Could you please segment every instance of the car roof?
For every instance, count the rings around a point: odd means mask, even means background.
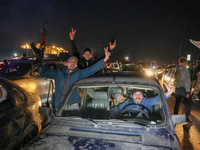
[[[111,73],[107,73],[94,75],[87,78],[81,80],[75,83],[75,85],[84,85],[89,84],[87,85],[93,84],[97,84],[95,83],[102,84],[127,84],[144,85],[160,87],[160,85],[157,79],[154,77],[147,76],[146,74],[139,72],[113,72]]]

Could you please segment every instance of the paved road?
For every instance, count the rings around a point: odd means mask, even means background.
[[[177,134],[179,140],[184,150],[200,150],[200,102],[194,102],[192,106],[191,116],[190,117],[193,122],[192,123],[188,123],[180,124],[175,126],[175,130]],[[173,95],[171,98],[167,99],[168,104],[171,116],[172,114],[173,116],[173,110],[175,102],[175,98]],[[182,109],[184,105],[182,102],[179,109],[179,114],[182,114]]]

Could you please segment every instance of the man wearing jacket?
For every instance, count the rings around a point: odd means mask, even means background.
[[[176,88],[175,92],[176,94],[176,100],[174,108],[174,114],[178,114],[179,110],[180,103],[183,97],[184,99],[185,97],[188,102],[187,104],[189,104],[190,98],[190,84],[191,86],[190,80],[190,76],[189,71],[186,67],[188,63],[187,59],[185,57],[181,57],[179,60],[179,65],[176,69],[175,77],[175,81],[174,84]],[[189,110],[186,110],[186,121],[189,122],[190,122],[189,116],[190,112]]]
[[[42,66],[41,76],[42,76],[56,80],[55,81],[55,88],[54,101],[55,109],[58,109],[60,104],[64,99],[69,88],[71,86],[76,82],[79,80],[89,76],[93,74],[103,67],[106,63],[106,62],[109,58],[110,54],[110,52],[108,52],[108,47],[103,49],[105,50],[105,58],[99,61],[95,64],[85,69],[81,70],[78,68],[77,67],[78,60],[77,58],[73,56],[68,59],[66,65],[67,63],[67,66],[63,68],[57,68],[53,70],[52,69],[44,68],[46,67]],[[75,103],[77,102],[72,102]]]
[[[72,51],[73,55],[74,56],[78,58],[78,67],[81,69],[85,69],[85,68],[90,66],[97,62],[98,61],[105,57],[105,55],[102,56],[97,59],[94,60],[93,58],[93,54],[91,49],[89,48],[85,48],[83,52],[82,57],[80,54],[77,48],[75,43],[74,38],[76,32],[77,31],[72,28],[71,29],[71,32],[69,34],[71,42],[72,47]],[[110,41],[109,45],[109,49],[110,51],[114,49],[116,45],[116,39],[113,44]]]

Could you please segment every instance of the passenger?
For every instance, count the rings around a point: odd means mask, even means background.
[[[113,98],[110,99],[111,103],[111,106],[115,106],[120,104],[124,102],[125,100],[124,96],[123,98],[124,93],[124,89],[121,87],[115,87],[110,89],[112,90],[111,94]]]
[[[81,57],[80,53],[77,48],[75,43],[74,38],[76,32],[77,31],[72,28],[71,29],[71,32],[69,34],[71,41],[72,49],[73,53],[73,57],[74,56],[78,58],[78,67],[81,69],[85,69],[85,68],[90,66],[92,65],[101,59],[102,59],[106,56],[104,54],[103,56],[99,58],[94,60],[93,58],[93,54],[92,49],[88,48],[85,48]],[[110,41],[109,46],[109,50],[113,50],[115,48],[116,44],[116,39],[112,45]]]
[[[63,68],[57,68],[53,70],[45,67],[44,65],[42,66],[41,75],[42,76],[53,79],[55,79],[55,88],[54,101],[55,109],[58,109],[60,104],[63,100],[64,99],[69,88],[72,85],[79,80],[89,76],[93,74],[103,67],[106,63],[105,62],[109,59],[110,53],[109,51],[108,53],[108,47],[103,49],[105,50],[105,58],[99,61],[95,64],[85,69],[81,70],[77,68],[78,59],[77,58],[73,56],[68,59],[66,63],[67,66]],[[73,104],[78,102],[78,98],[77,100],[75,97],[73,102],[72,100],[70,104]]]
[[[160,97],[159,95],[155,97],[151,98],[145,98],[144,95],[144,91],[140,89],[136,89],[132,91],[132,95],[131,99],[127,99],[126,101],[122,103],[117,107],[112,108],[110,111],[110,115],[115,118],[119,118],[121,114],[120,113],[127,108],[133,108],[142,109],[145,113],[149,113],[152,106],[160,102]],[[170,84],[167,85],[168,84],[164,83],[166,86],[167,90],[168,91],[164,94],[165,96],[165,98],[169,98],[174,91],[175,89],[175,87],[170,85]],[[139,113],[139,111],[135,110],[129,110],[128,113],[129,115],[130,113],[134,114],[134,115]]]

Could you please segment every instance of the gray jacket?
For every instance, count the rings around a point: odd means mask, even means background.
[[[189,93],[190,93],[190,88],[191,84],[190,79],[190,74],[188,68],[187,70],[184,66],[180,66],[175,69],[177,69],[181,70],[181,86],[179,87],[185,87],[186,88],[186,92]]]

